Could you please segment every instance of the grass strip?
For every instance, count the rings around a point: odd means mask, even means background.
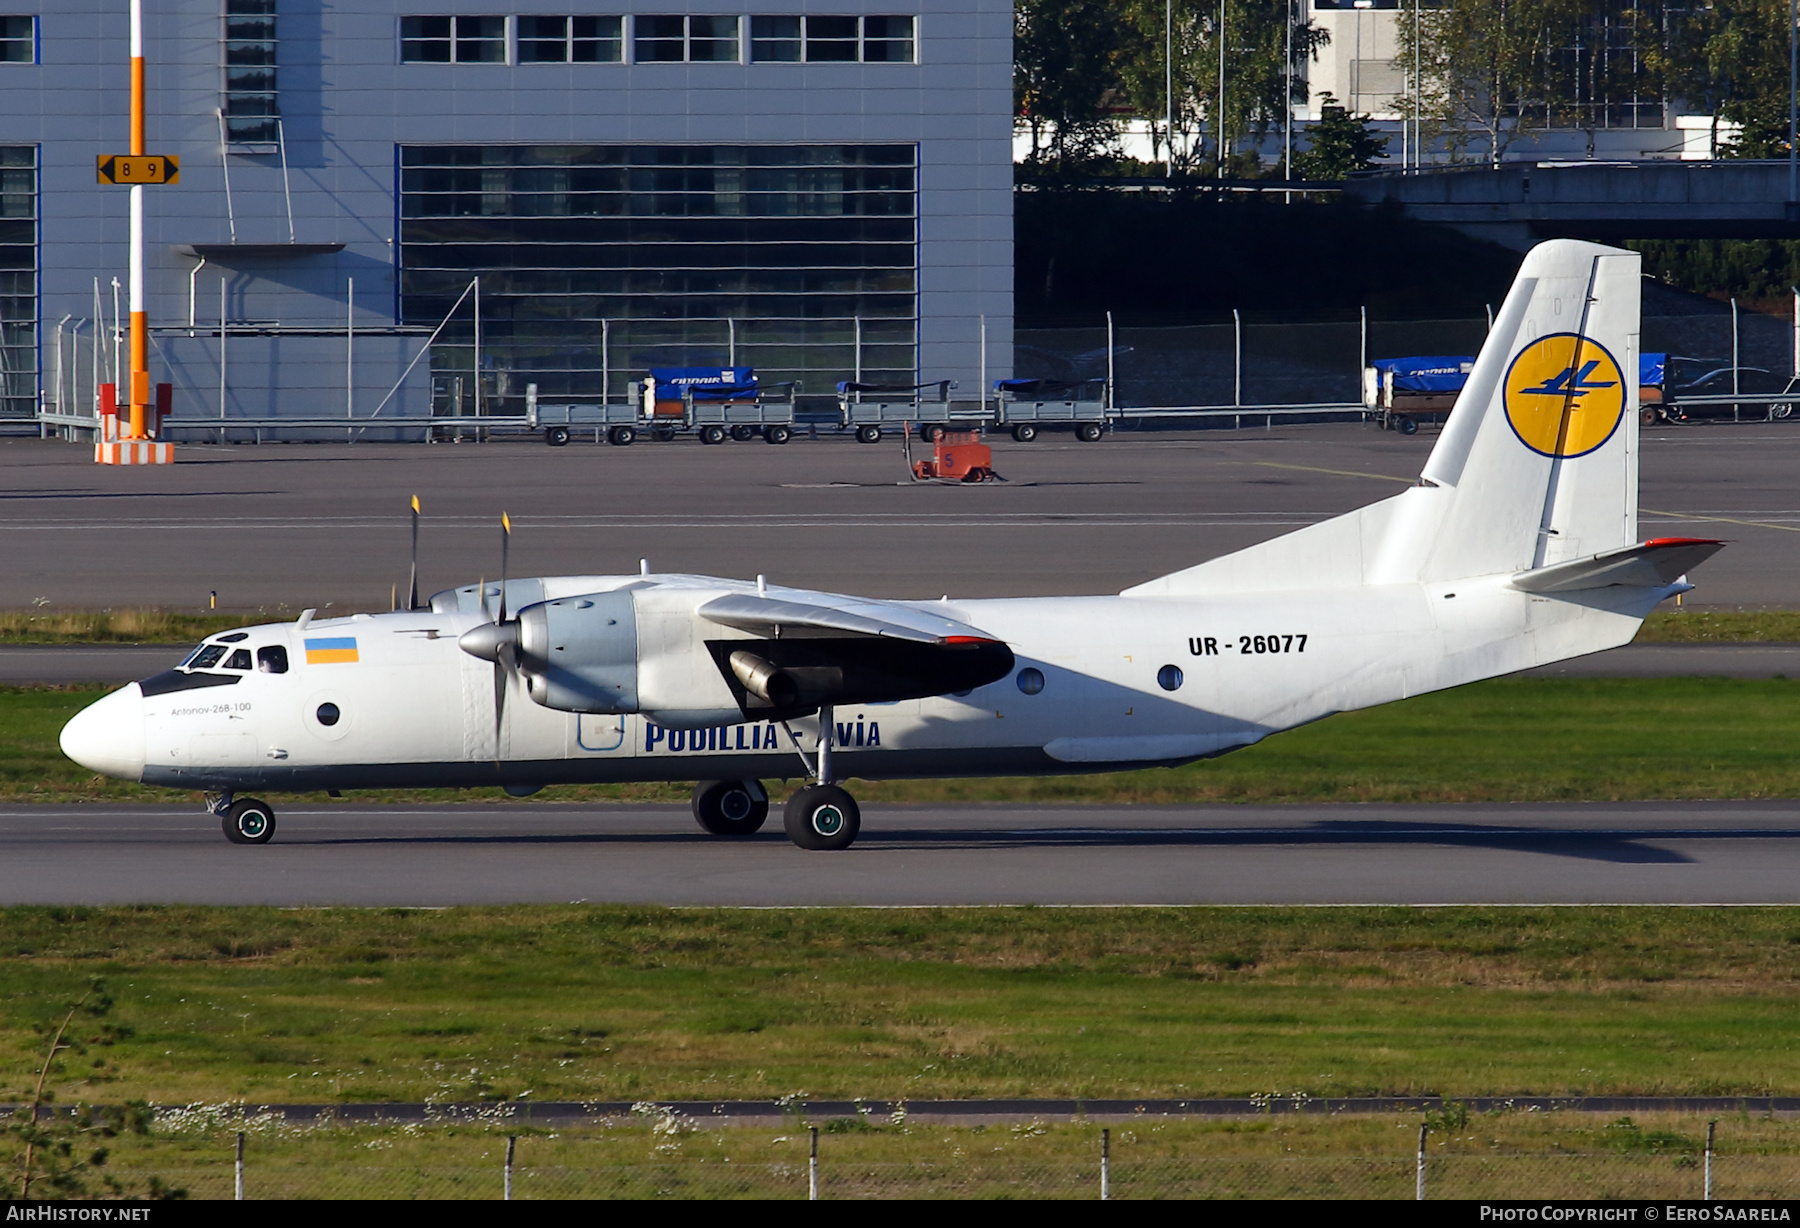
[[[1794,1094],[1800,1087],[1793,1007],[1800,984],[1800,908],[1276,908],[744,910],[571,905],[409,910],[160,907],[16,908],[0,911],[0,1032],[15,1070],[28,1068],[41,1022],[103,975],[127,1033],[65,1060],[56,1080],[61,1101],[258,1102],[864,1098],[1601,1094]]]
[[[151,609],[49,612],[42,610],[0,612],[0,644],[193,643],[208,635],[240,626],[291,620],[298,614],[283,607],[271,612],[194,614]],[[1652,612],[1634,642],[1800,642],[1800,610],[1745,611],[1674,608]]]
[[[860,782],[857,796],[872,801],[1148,802],[1457,802],[1764,798],[1800,797],[1800,685],[1786,680],[1513,678],[1485,682],[1339,716],[1278,735],[1244,751],[1175,769],[1063,777]],[[172,800],[181,795],[96,777],[63,757],[55,740],[63,722],[102,692],[90,689],[0,688],[0,799],[11,801]],[[685,801],[690,786],[678,784],[553,787],[536,796],[549,801]],[[354,801],[509,800],[497,790],[356,793]]]

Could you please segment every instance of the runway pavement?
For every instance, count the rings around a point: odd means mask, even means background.
[[[1435,438],[1341,424],[1238,431],[1119,433],[1091,446],[1054,433],[1028,445],[994,437],[995,464],[1007,484],[908,485],[897,441],[867,447],[845,439],[704,446],[690,440],[616,448],[588,444],[556,449],[525,441],[456,445],[184,446],[173,469],[95,467],[89,449],[56,441],[0,440],[7,484],[0,497],[0,609],[41,601],[53,609],[146,606],[201,610],[216,589],[222,608],[292,616],[302,610],[384,609],[406,578],[410,494],[423,498],[422,581],[427,591],[494,575],[499,566],[498,513],[511,512],[513,575],[635,571],[641,557],[657,569],[743,576],[764,572],[777,582],[892,598],[1107,593],[1394,494],[1415,479]],[[1642,438],[1641,495],[1643,535],[1722,536],[1734,544],[1696,572],[1692,605],[1800,607],[1800,505],[1792,477],[1800,465],[1800,422],[1655,428]]]
[[[275,842],[258,848],[229,845],[214,820],[189,807],[68,806],[0,809],[0,904],[174,903],[399,906],[571,901],[744,906],[1335,904],[1739,904],[1800,902],[1800,802],[1541,805],[1194,807],[869,806],[858,845],[843,853],[807,853],[786,842],[777,819],[753,840],[727,842],[701,834],[683,808],[534,805],[431,807],[298,806],[281,812]]]

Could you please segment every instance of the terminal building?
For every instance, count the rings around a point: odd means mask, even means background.
[[[712,0],[144,0],[148,89],[147,152],[179,157],[179,183],[146,188],[151,379],[172,384],[174,420],[240,419],[239,439],[280,418],[383,420],[521,412],[528,384],[547,397],[622,401],[651,366],[753,365],[762,379],[829,394],[839,380],[906,384],[1010,375],[1012,342],[1011,5],[1000,0],[770,0],[767,11]],[[115,380],[124,352],[128,189],[97,183],[96,158],[128,151],[128,0],[0,0],[0,415],[92,414],[99,384]]]

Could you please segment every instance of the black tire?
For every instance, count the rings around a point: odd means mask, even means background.
[[[767,818],[769,807],[767,795],[758,781],[701,781],[696,786],[691,805],[693,815],[701,828],[714,835],[726,837],[743,837],[751,835],[761,829]]]
[[[1770,406],[1770,419],[1775,420],[1785,420],[1793,414],[1793,403],[1776,403]]]
[[[735,425],[730,428],[730,435],[733,440],[744,442],[751,440],[756,434],[754,427],[744,425]]]
[[[654,426],[652,430],[652,436],[658,442],[672,442],[676,435],[676,428],[669,426]]]
[[[247,798],[235,801],[221,817],[223,832],[229,841],[239,844],[267,844],[275,833],[276,822],[274,810],[259,799]]]
[[[1658,415],[1656,409],[1652,407],[1644,407],[1641,411],[1641,421],[1644,426],[1652,426],[1656,424],[1658,420]]]
[[[857,427],[855,434],[859,443],[872,444],[880,442],[882,435],[882,430],[879,425],[871,424],[866,424]]]
[[[636,439],[636,431],[634,427],[628,425],[612,426],[607,433],[607,439],[610,445],[622,447],[631,445]]]
[[[963,483],[976,484],[985,481],[987,471],[980,468],[972,468],[964,474],[961,480]]]
[[[1037,427],[1030,423],[1018,423],[1013,426],[1011,433],[1015,441],[1023,443],[1033,441],[1037,435]]]
[[[942,424],[934,423],[922,423],[919,427],[920,438],[926,443],[935,443],[942,435],[945,429]]]
[[[1098,423],[1081,423],[1076,426],[1075,431],[1077,439],[1083,442],[1097,442],[1102,439],[1104,432],[1103,426]]]
[[[570,431],[568,427],[559,425],[547,428],[544,433],[545,441],[548,446],[555,447],[562,447],[568,445],[570,438]]]
[[[791,439],[792,433],[791,428],[782,424],[775,424],[764,428],[763,434],[766,442],[772,445],[784,445]]]
[[[707,445],[718,445],[724,443],[727,437],[727,432],[723,426],[713,424],[704,426],[699,431],[700,442]]]
[[[1417,420],[1407,416],[1402,416],[1395,419],[1394,429],[1403,435],[1410,436],[1416,434],[1419,428]]]
[[[814,785],[800,788],[787,802],[784,816],[787,835],[794,844],[803,849],[821,851],[846,849],[853,844],[860,830],[860,811],[853,797],[840,787],[827,785]]]

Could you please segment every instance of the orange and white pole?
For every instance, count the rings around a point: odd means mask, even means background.
[[[148,368],[147,320],[145,302],[144,184],[135,183],[130,186],[129,289],[130,325],[129,440],[148,439],[146,423],[151,391]],[[145,66],[143,40],[142,0],[130,0],[130,154],[135,157],[145,156]]]

